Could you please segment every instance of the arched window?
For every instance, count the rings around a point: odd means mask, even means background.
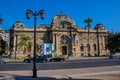
[[[82,43],[80,46],[80,50],[83,51],[84,51],[84,45]]]
[[[93,44],[94,51],[96,51],[96,44]]]
[[[61,37],[61,43],[64,44],[68,44],[68,37],[64,35]]]
[[[60,25],[60,29],[67,29],[71,26],[69,22],[63,21],[65,22],[61,22]]]

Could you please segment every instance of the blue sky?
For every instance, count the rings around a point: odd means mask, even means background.
[[[120,32],[120,0],[0,0],[0,14],[2,19],[3,17],[4,21],[3,25],[0,26],[1,27],[6,30],[9,30],[16,21],[22,21],[25,25],[27,27],[33,27],[33,17],[30,18],[30,20],[27,20],[25,14],[27,9],[31,9],[33,11],[38,11],[42,9],[44,9],[46,13],[45,15],[45,19],[43,20],[41,20],[38,16],[37,21],[37,25],[42,24],[50,24],[52,20],[53,17],[61,13],[61,11],[65,14],[69,16],[75,21],[76,25],[81,26],[86,26],[86,24],[82,22],[87,18],[90,17],[93,19],[92,26],[93,29],[97,23],[101,23],[105,26],[107,30],[116,32]]]

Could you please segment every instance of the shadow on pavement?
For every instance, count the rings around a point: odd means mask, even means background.
[[[59,79],[51,77],[43,77],[33,78],[30,76],[16,76],[15,75],[14,80],[102,80],[100,79],[77,79],[69,77],[67,78],[61,78]]]
[[[0,76],[0,80],[102,80],[100,79],[87,79],[89,78],[85,79],[86,78],[82,79],[81,77],[81,79],[69,77],[69,76],[65,78],[60,77],[62,78],[49,77],[42,77],[32,78],[32,76],[23,76],[10,74],[5,73],[1,73]]]

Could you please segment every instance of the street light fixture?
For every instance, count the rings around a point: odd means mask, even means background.
[[[26,18],[29,19],[30,19],[31,15],[31,13],[34,17],[34,53],[33,58],[34,56],[33,61],[33,78],[37,78],[37,74],[36,61],[36,22],[37,16],[41,15],[40,16],[43,21],[45,15],[45,11],[43,9],[38,12],[35,11],[34,13],[32,10],[27,10],[26,14]]]

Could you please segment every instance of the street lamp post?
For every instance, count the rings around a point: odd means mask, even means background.
[[[71,31],[72,27],[71,26],[69,27],[70,31],[70,51],[68,57],[73,56],[72,49],[72,36]]]
[[[36,24],[37,16],[39,16],[40,14],[41,19],[44,19],[45,11],[44,10],[40,10],[39,12],[34,11],[36,12],[31,11],[33,10],[27,10],[26,15],[27,19],[30,19],[31,13],[34,17],[34,53],[33,58],[34,56],[33,61],[33,78],[37,78],[37,74],[36,61]]]
[[[98,27],[97,30],[97,38],[98,50],[98,56],[100,56],[100,52],[99,41],[99,36]]]
[[[90,26],[88,24],[88,45],[87,43],[88,51],[88,56],[90,56],[90,46],[89,45],[90,37],[89,33],[90,35]]]

